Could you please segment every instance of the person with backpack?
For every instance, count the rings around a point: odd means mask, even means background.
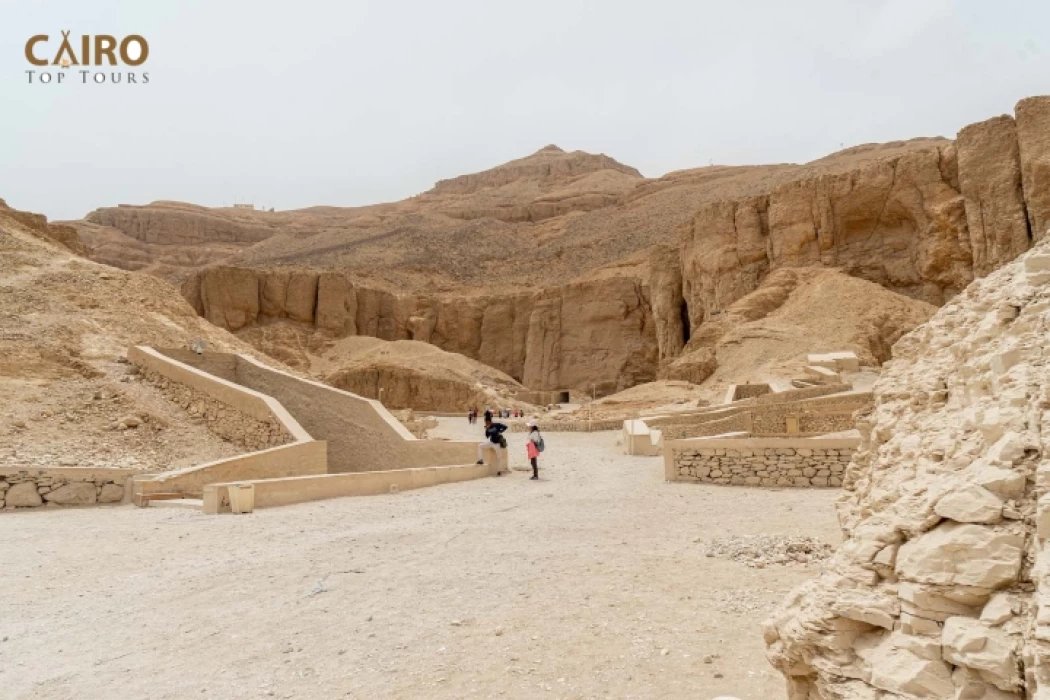
[[[484,464],[484,449],[496,449],[497,476],[501,476],[504,471],[509,471],[507,456],[507,442],[503,434],[508,428],[505,424],[493,422],[491,416],[485,416],[485,433],[486,439],[478,444],[478,465]]]
[[[527,455],[533,470],[533,474],[530,480],[538,480],[538,458],[540,453],[544,451],[545,447],[543,438],[540,433],[536,420],[531,420],[526,424],[530,429],[526,443]]]

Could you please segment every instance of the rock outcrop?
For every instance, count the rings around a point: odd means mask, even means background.
[[[714,372],[718,358],[683,353],[703,328],[779,269],[805,267],[834,268],[935,306],[943,304],[971,282],[1024,252],[1050,216],[1050,97],[1034,97],[1019,102],[1015,117],[1001,116],[961,129],[956,141],[936,137],[856,146],[804,165],[710,166],[650,179],[604,155],[565,151],[553,146],[491,169],[442,181],[429,191],[399,202],[354,208],[320,207],[287,212],[211,209],[169,202],[96,210],[79,229],[94,258],[178,280],[198,310],[231,331],[283,317],[332,334],[422,340],[490,364],[536,390],[599,386],[610,392],[663,375],[694,380]],[[197,274],[201,267],[218,265],[221,271]]]
[[[595,387],[597,393],[609,393],[655,378],[657,352],[646,286],[640,280],[622,277],[584,281],[539,291],[492,295],[487,297],[402,294],[366,286],[335,272],[267,270],[263,271],[220,266],[207,269],[185,284],[182,291],[208,321],[235,332],[284,319],[300,322],[332,338],[361,335],[388,340],[418,340],[477,360],[504,372],[532,389],[548,390]]]
[[[818,579],[797,590],[767,624],[764,633],[771,662],[786,676],[791,699],[876,698],[1042,698],[1050,688],[1050,500],[1045,494],[1050,483],[1050,419],[1050,371],[1045,342],[1050,316],[1050,241],[973,284],[921,326],[900,340],[874,389],[875,409],[861,424],[862,443],[846,473],[839,515],[845,541]],[[1000,121],[995,130],[1009,130]]]

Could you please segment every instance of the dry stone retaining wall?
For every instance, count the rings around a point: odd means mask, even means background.
[[[182,408],[191,416],[199,418],[205,422],[209,430],[226,440],[251,451],[255,451],[290,443],[295,440],[274,417],[263,422],[185,385],[167,378],[150,369],[142,369],[142,377],[150,383],[166,398]]]
[[[48,505],[59,506],[109,504],[122,502],[125,498],[125,482],[137,473],[133,470],[117,469],[58,468],[54,469],[0,469],[0,508],[10,510]]]
[[[682,440],[665,443],[665,460],[669,460],[668,479],[675,481],[696,481],[727,485],[813,487],[841,486],[844,473],[856,448],[857,440],[823,440],[815,438],[791,439],[768,439]]]

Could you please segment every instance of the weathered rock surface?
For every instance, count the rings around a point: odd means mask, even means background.
[[[874,389],[875,409],[861,424],[862,443],[846,473],[839,516],[846,539],[819,578],[801,587],[768,622],[764,633],[770,661],[786,675],[791,698],[921,697],[986,698],[1042,697],[1050,687],[1050,513],[1045,491],[1050,482],[1050,413],[1050,362],[1044,348],[1050,309],[1050,282],[1043,269],[1050,265],[1050,241],[1043,241],[1037,249],[972,284],[926,323],[900,340]],[[855,600],[896,600],[900,612],[868,601],[857,615]]]
[[[231,331],[283,317],[335,334],[422,340],[485,362],[535,389],[598,388],[604,393],[663,376],[700,382],[723,364],[714,349],[689,343],[733,304],[756,291],[771,274],[787,268],[833,268],[938,306],[971,282],[1024,252],[1050,215],[1050,148],[1047,131],[1050,97],[1035,97],[1017,104],[1017,117],[1002,116],[963,128],[955,142],[934,138],[854,147],[804,165],[698,168],[650,180],[607,156],[549,148],[491,169],[439,182],[432,190],[401,202],[354,208],[319,207],[289,212],[211,209],[170,202],[96,210],[81,225],[82,236],[95,258],[186,282],[182,289],[200,313]],[[197,276],[195,268],[217,263],[225,266]]]
[[[336,273],[312,271],[260,271],[220,266],[202,271],[198,280],[182,287],[200,311],[212,323],[235,331],[284,319],[305,323],[334,338],[357,334],[388,340],[418,340],[477,360],[506,373],[531,388],[546,390],[596,386],[598,393],[609,393],[655,378],[657,351],[646,287],[637,279],[620,277],[584,281],[530,293],[497,294],[490,297],[462,296],[408,295],[367,287]]]
[[[39,506],[44,502],[38,492],[35,482],[23,482],[12,485],[6,492],[5,500],[6,506],[10,508],[25,507],[34,507]]]
[[[1024,199],[1016,124],[1012,117],[1005,115],[967,126],[959,132],[957,144],[960,188],[964,199],[971,251],[973,256],[973,270],[976,275],[984,275],[1028,249],[1031,239]]]
[[[94,483],[83,482],[85,483],[72,483],[61,486],[49,492],[44,495],[45,500],[49,502],[53,502],[59,505],[87,505],[96,503],[97,499],[96,487]]]

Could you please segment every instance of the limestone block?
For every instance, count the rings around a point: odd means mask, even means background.
[[[925,585],[912,582],[902,581],[898,587],[898,595],[902,601],[912,604],[917,608],[944,613],[948,616],[972,616],[977,614],[977,607],[945,597],[937,590]]]
[[[986,624],[994,626],[1002,624],[1013,617],[1015,602],[1014,596],[1006,593],[996,593],[991,598],[981,611],[980,620]]]
[[[124,487],[116,484],[109,483],[102,486],[97,498],[98,503],[114,503],[123,500],[125,491]]]
[[[6,507],[34,507],[42,505],[43,501],[37,490],[36,482],[27,481],[15,484],[8,489],[5,498],[5,503]]]
[[[999,629],[990,627],[977,620],[965,617],[950,617],[944,624],[941,641],[945,660],[959,666],[963,666],[982,672],[981,676],[1002,690],[1011,690],[1020,686],[1021,682],[1013,645],[1008,635]]]
[[[987,466],[983,466],[978,468],[973,477],[976,483],[1004,499],[1013,499],[1020,498],[1024,493],[1026,482],[1026,478],[1024,474],[1009,469]]]
[[[829,477],[813,476],[815,477],[810,478],[810,482],[813,486],[820,487],[827,487],[829,484]]]
[[[97,501],[95,485],[92,483],[78,482],[62,486],[46,494],[44,497],[48,502],[52,502],[61,505],[82,505],[93,504]]]
[[[992,356],[990,364],[992,371],[999,375],[1005,374],[1011,368],[1020,362],[1022,358],[1021,352],[1019,348],[1012,348],[998,353]]]
[[[978,673],[961,666],[953,670],[952,679],[956,687],[956,693],[952,700],[1022,700],[1022,696],[1014,693],[1005,692],[985,682]]]
[[[855,647],[856,653],[867,662],[871,670],[870,685],[889,692],[924,698],[946,698],[954,693],[950,666],[938,658],[925,658],[933,652],[932,646],[919,646],[923,638],[904,634],[900,632],[893,632],[884,636],[872,645],[866,640]]]
[[[1024,457],[1024,444],[1020,435],[1012,431],[1005,434],[989,448],[987,456],[990,461],[1007,465],[1012,465]]]
[[[1003,503],[996,495],[981,486],[973,485],[966,485],[949,492],[937,501],[933,511],[939,516],[963,523],[993,523],[1001,520]]]
[[[946,522],[902,545],[897,556],[896,573],[902,580],[941,584],[958,584],[993,589],[1015,582],[1021,564],[1023,536],[981,525]]]
[[[919,635],[934,636],[939,640],[941,633],[941,625],[939,622],[915,615],[908,612],[902,611],[899,618],[901,623],[901,631],[910,635]]]

